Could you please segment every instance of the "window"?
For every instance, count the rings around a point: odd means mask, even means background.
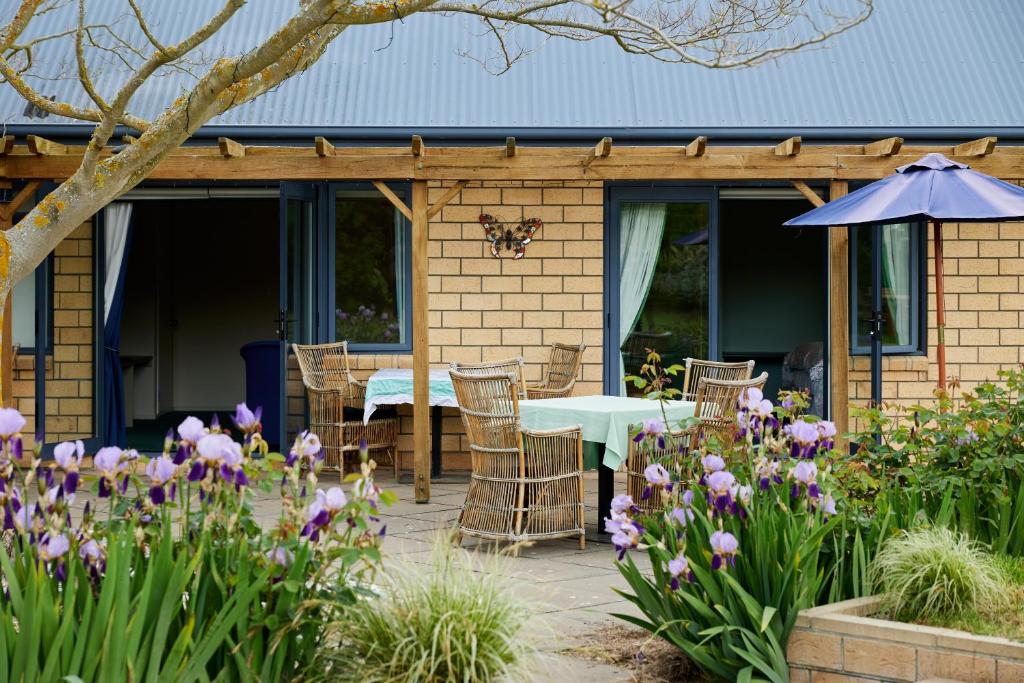
[[[923,264],[926,252],[926,231],[921,224],[904,223],[882,226],[881,245],[882,287],[882,310],[883,314],[882,335],[883,353],[896,354],[916,354],[924,352],[925,340],[921,327],[926,319],[925,305],[926,285],[924,278],[926,271]],[[871,227],[851,228],[851,255],[850,272],[852,353],[865,354],[870,353],[870,324],[872,299],[871,256]]]
[[[410,233],[406,221],[387,199],[378,194],[339,191],[335,194],[334,219],[335,241],[334,286],[335,302],[334,321],[336,341],[347,340],[353,350],[405,350],[409,348],[408,322],[411,317],[407,287],[411,267],[410,254]]]
[[[12,344],[19,347],[19,353],[32,353],[36,345],[36,303],[37,279],[40,275],[38,271],[17,282],[12,293]],[[52,274],[52,255],[41,263],[39,267],[45,282],[49,283],[46,294],[50,304],[42,310],[44,328],[47,332],[44,342],[47,351],[52,350]]]

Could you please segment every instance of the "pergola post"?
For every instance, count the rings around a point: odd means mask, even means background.
[[[845,441],[841,436],[849,431],[849,360],[850,338],[849,303],[849,229],[845,227],[829,227],[830,341],[829,355],[830,361],[831,403],[832,419],[838,432],[837,446],[841,448]],[[831,180],[829,198],[832,202],[848,193],[848,180]]]
[[[13,327],[12,290],[0,304],[2,313],[2,344],[0,344],[0,407],[15,407],[13,396]],[[24,186],[10,202],[0,208],[0,231],[5,231],[12,227],[14,213],[39,189],[40,181],[31,181]],[[8,249],[6,240],[0,240],[0,249]],[[6,260],[10,255],[0,253],[0,260]],[[5,138],[4,147],[8,144]]]
[[[413,373],[414,407],[413,428],[415,499],[417,503],[429,502],[431,456],[430,445],[429,368],[428,259],[428,200],[427,181],[415,179],[412,183],[412,309]]]

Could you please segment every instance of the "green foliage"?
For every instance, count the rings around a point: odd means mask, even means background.
[[[788,394],[783,397],[785,407],[774,407],[755,390],[740,399],[736,433],[702,441],[698,452],[685,452],[688,435],[680,445],[673,442],[672,426],[646,422],[638,446],[654,452],[680,453],[651,465],[646,472],[649,496],[660,497],[663,507],[643,516],[628,496],[615,497],[606,525],[620,554],[618,568],[630,587],[620,594],[637,606],[644,616],[615,615],[673,643],[708,675],[724,681],[789,681],[785,647],[799,610],[814,605],[831,573],[822,552],[844,518],[836,513],[830,470],[833,424],[799,414],[807,400]],[[663,401],[674,396],[669,385],[679,367],[662,368],[660,355],[651,352],[639,376],[626,378],[649,395]],[[651,561],[651,572],[641,571],[628,552],[645,549]],[[782,424],[796,426],[802,440],[798,442]]]
[[[416,681],[441,682],[521,680],[537,648],[526,627],[532,613],[527,604],[513,593],[514,587],[500,574],[500,556],[481,559],[454,547],[450,536],[441,536],[436,543],[431,568],[390,572],[385,578],[379,597],[368,597],[344,608],[333,629],[339,641],[336,647],[322,650],[313,669],[316,680],[376,683]]]
[[[996,609],[1005,603],[1007,586],[1005,577],[994,557],[965,535],[940,527],[902,534],[885,542],[871,566],[874,582],[881,591],[887,612],[898,618],[926,619],[959,616],[969,612],[978,612]]]
[[[306,496],[304,490],[316,491],[319,441],[314,435],[302,434],[287,460],[273,453],[256,460],[250,452],[266,449],[256,425],[245,431],[245,445],[237,444],[216,427],[206,430],[197,422],[198,443],[167,441],[165,454],[150,461],[145,474],[137,472],[138,454],[112,446],[96,455],[100,495],[81,511],[70,508],[77,489],[82,444],[59,445],[65,456],[50,473],[36,459],[22,477],[10,457],[17,435],[0,444],[0,502],[17,529],[8,533],[9,548],[0,551],[0,575],[8,597],[0,602],[0,681],[278,681],[298,677],[320,647],[335,605],[354,602],[361,582],[371,577],[379,560],[379,535],[366,520],[388,496],[372,483],[372,464],[365,461],[348,501],[338,487],[330,498]],[[252,486],[267,490],[282,477],[280,521],[264,532],[252,515]],[[316,518],[317,504],[329,509]],[[181,458],[175,465],[170,455],[176,451]]]

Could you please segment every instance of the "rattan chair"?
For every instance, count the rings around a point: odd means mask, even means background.
[[[710,379],[727,380],[747,380],[752,377],[755,363],[753,360],[742,362],[729,363],[697,359],[685,358],[685,371],[682,390],[684,400],[695,400],[696,391],[700,379],[705,377]]]
[[[306,391],[310,414],[309,429],[320,437],[325,453],[324,467],[338,469],[340,476],[344,475],[346,454],[358,453],[360,441],[365,440],[369,451],[385,451],[397,480],[398,470],[398,453],[397,449],[398,417],[392,414],[373,416],[367,424],[363,424],[363,403],[366,386],[354,378],[351,374],[346,341],[336,343],[315,345],[292,344],[298,361]]]
[[[527,389],[525,384],[524,371],[524,359],[519,356],[505,359],[476,363],[467,363],[451,362],[449,369],[461,373],[475,375],[513,374],[516,376],[517,394],[519,399],[526,398]]]
[[[457,539],[468,536],[498,541],[518,542],[576,536],[581,549],[585,548],[582,433],[578,426],[558,430],[534,431],[522,428],[518,410],[518,377],[513,373],[482,375],[451,370],[451,376],[470,445],[472,468],[470,484],[458,522]]]
[[[740,396],[748,388],[763,389],[768,377],[768,373],[764,372],[754,379],[732,380],[719,380],[703,377],[699,380],[696,395],[695,416],[699,418],[699,422],[686,429],[672,432],[672,438],[664,449],[651,448],[650,444],[638,444],[631,439],[627,456],[627,491],[642,511],[650,512],[660,508],[661,502],[654,498],[643,500],[642,495],[647,483],[643,470],[652,462],[678,455],[681,445],[684,453],[694,452],[702,440],[713,434],[725,436],[733,429]],[[631,433],[639,427],[633,425]]]
[[[549,360],[544,369],[543,380],[539,384],[526,386],[526,397],[530,399],[557,398],[571,396],[581,365],[586,344],[570,345],[558,343],[552,343]]]

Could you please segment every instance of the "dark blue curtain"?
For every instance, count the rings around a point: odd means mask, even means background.
[[[100,434],[106,437],[106,445],[126,446],[125,419],[125,392],[120,358],[121,322],[125,299],[125,276],[130,253],[132,229],[130,221],[125,241],[124,251],[117,277],[117,282],[104,327],[103,381],[104,393],[104,427]]]

